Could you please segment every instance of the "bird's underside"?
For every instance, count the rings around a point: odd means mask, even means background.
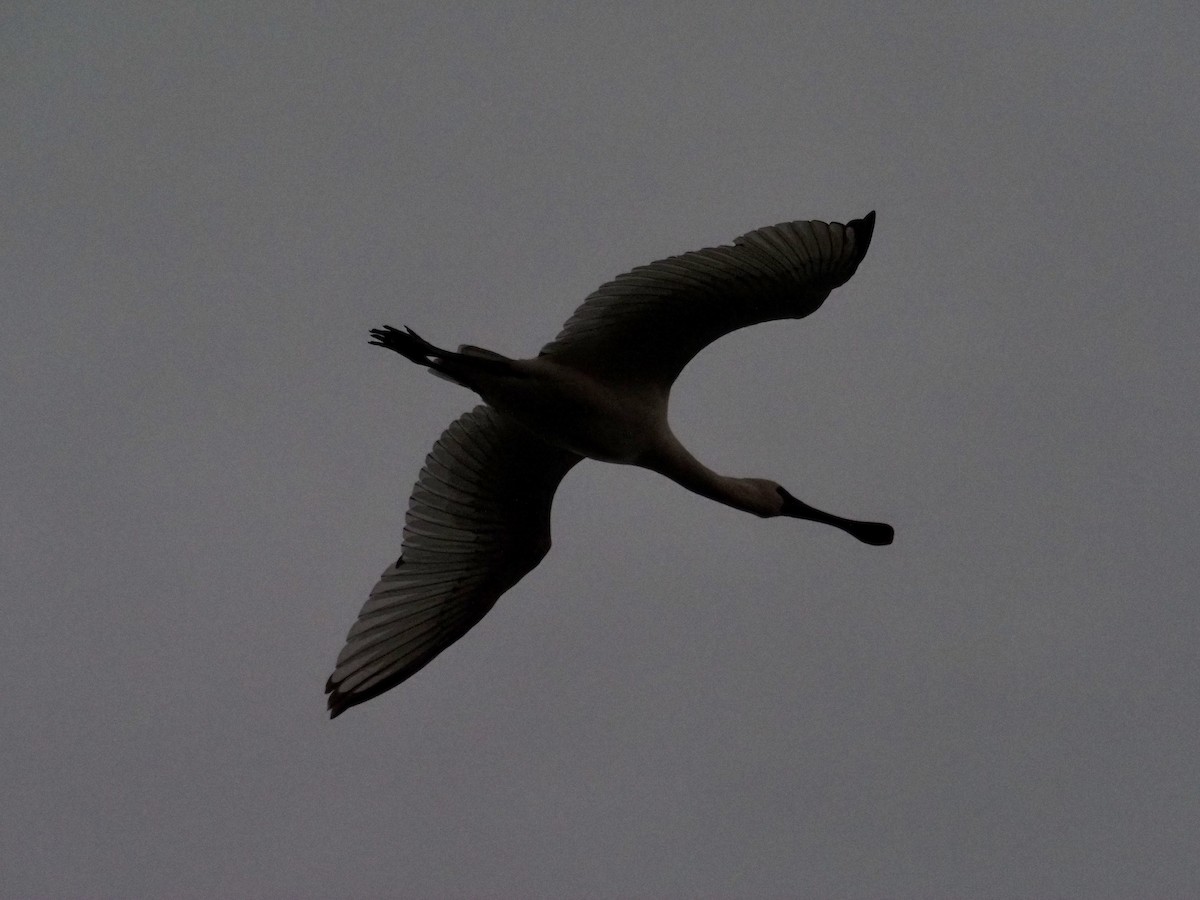
[[[481,348],[440,349],[411,333],[388,328],[373,330],[374,341],[478,393],[488,402],[459,417],[441,436],[428,455],[410,499],[400,557],[385,570],[351,629],[326,686],[331,717],[406,680],[474,626],[502,595],[541,561],[550,546],[550,508],[559,482],[584,454],[611,461],[634,462],[662,472],[693,491],[759,515],[784,515],[832,524],[868,543],[891,543],[890,526],[845,519],[809,508],[773,483],[760,479],[733,479],[710,472],[678,445],[666,424],[666,397],[676,376],[701,348],[729,331],[772,319],[804,317],[817,309],[832,290],[850,278],[867,251],[874,225],[874,213],[845,225],[801,221],[758,229],[727,246],[692,252],[635,269],[594,291],[535,360],[511,360]]]

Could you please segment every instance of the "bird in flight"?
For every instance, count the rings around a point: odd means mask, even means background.
[[[667,418],[669,392],[680,372],[703,347],[733,330],[771,320],[806,317],[855,273],[870,244],[876,215],[843,223],[796,221],[753,230],[728,245],[687,253],[633,269],[594,291],[534,359],[513,359],[473,345],[441,350],[408,329],[374,328],[372,341],[479,395],[484,402],[455,420],[434,444],[410,496],[400,557],[384,571],[352,626],[326,687],[331,718],[390,689],[413,675],[480,621],[502,595],[539,564],[551,546],[550,515],[553,496],[565,474],[584,458],[643,467],[662,474],[697,494],[761,517],[791,517],[831,525],[870,545],[891,544],[894,530],[887,524],[842,518],[807,505],[772,480],[721,476],[696,460],[672,433]]]

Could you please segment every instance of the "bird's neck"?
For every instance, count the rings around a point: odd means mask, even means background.
[[[707,498],[731,507],[761,516],[776,514],[776,510],[766,508],[761,494],[749,480],[721,475],[706,466],[694,457],[673,435],[668,433],[660,438],[652,449],[645,452],[636,464],[666,476],[688,490]]]

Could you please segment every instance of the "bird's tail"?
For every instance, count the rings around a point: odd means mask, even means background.
[[[427,367],[432,374],[477,391],[478,381],[472,374],[510,375],[514,374],[511,360],[498,353],[470,346],[460,347],[458,352],[441,349],[425,340],[407,327],[401,331],[389,325],[370,331],[373,338],[369,343],[392,350],[413,362]]]

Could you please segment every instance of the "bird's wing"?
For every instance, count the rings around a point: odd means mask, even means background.
[[[686,253],[633,269],[594,291],[567,321],[556,339],[543,348],[540,355],[617,384],[655,384],[668,389],[685,365],[705,346],[730,331],[769,320],[804,317],[817,309],[832,290],[849,280],[866,254],[876,217],[873,211],[863,218],[844,224],[802,220],[758,229],[737,238],[733,244]]]
[[[427,458],[410,498],[400,558],[383,573],[352,627],[326,687],[332,717],[403,682],[473,627],[503,594],[539,563],[550,548],[550,513],[553,496],[564,475],[583,457],[548,445],[508,417],[482,404],[455,421],[439,438]]]

